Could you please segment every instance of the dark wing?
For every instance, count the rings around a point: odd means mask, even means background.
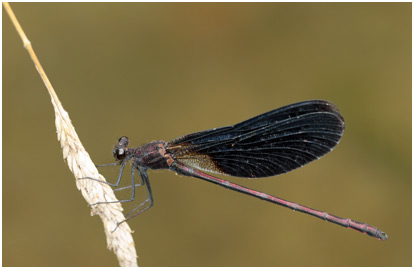
[[[177,138],[168,142],[166,147],[168,151],[178,162],[209,172],[234,176],[251,178],[272,176],[291,171],[319,158],[329,152],[338,144],[344,131],[344,120],[335,105],[327,101],[317,100],[311,100],[293,104],[271,111],[234,125],[194,133]]]

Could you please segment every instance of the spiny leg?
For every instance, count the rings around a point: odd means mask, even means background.
[[[125,222],[131,219],[147,210],[153,206],[153,197],[151,188],[148,176],[145,168],[141,171],[137,168],[142,180],[142,185],[146,185],[147,187],[149,197],[139,205],[130,212],[129,213],[125,215],[125,219],[117,224],[115,230],[124,222]],[[148,201],[150,203],[145,208],[141,209],[140,208],[144,206]]]
[[[135,184],[134,171],[134,169],[137,169],[142,179],[141,173],[139,169],[133,164],[131,171],[131,177],[132,185],[130,185],[135,187],[133,189],[132,187],[132,191],[131,198],[126,200],[109,201],[93,203],[88,206],[92,206],[100,204],[119,203],[126,202],[130,202],[134,200],[135,198],[135,188],[136,185],[140,186],[145,184],[146,183],[142,181],[140,184]],[[125,161],[122,165],[119,177],[117,183],[111,186],[118,186],[122,176],[124,166],[125,168]],[[124,188],[120,188],[116,190],[119,190]]]
[[[138,167],[135,167],[140,175],[141,181],[142,182],[134,185],[132,185],[126,186],[115,189],[114,190],[114,191],[118,191],[131,188],[139,187],[145,185],[145,181],[143,180],[141,175],[141,171],[139,171]]]
[[[139,169],[137,169],[140,174],[144,186],[146,183],[148,194],[148,198],[138,206],[125,215],[126,219],[127,220],[128,220],[136,216],[150,208],[152,205],[153,207],[153,197],[151,188],[147,172],[143,169],[141,172]],[[150,205],[143,209],[138,212],[135,211],[138,211],[148,200],[150,203]],[[133,214],[132,216],[130,215]]]
[[[95,167],[111,166],[118,165],[122,165],[120,171],[117,182],[115,184],[105,181],[89,177],[79,178],[80,179],[88,179],[103,183],[109,185],[113,187],[117,187],[119,184],[121,180],[124,168],[126,164],[126,162],[124,161],[121,163],[114,163],[108,164],[98,165]]]
[[[96,165],[96,167],[114,166],[116,166],[122,164],[118,162],[114,163],[104,164]]]

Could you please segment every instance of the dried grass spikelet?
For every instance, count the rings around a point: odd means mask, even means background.
[[[55,121],[58,139],[60,141],[63,152],[63,156],[67,161],[69,168],[77,179],[76,182],[77,187],[81,192],[87,203],[92,204],[104,201],[114,201],[118,200],[115,196],[113,191],[109,185],[86,179],[78,179],[80,178],[91,177],[105,181],[105,179],[98,171],[80,141],[70,120],[67,112],[61,107],[59,108],[52,100],[55,110]],[[120,203],[101,204],[93,207],[90,215],[99,215],[103,221],[105,233],[107,238],[107,246],[110,250],[114,251],[117,256],[121,266],[137,266],[136,257],[137,259],[134,242],[131,235],[131,229],[127,223],[123,223],[114,231],[118,223],[124,219],[122,212],[122,207]]]
[[[76,185],[81,192],[88,204],[91,204],[104,201],[114,201],[118,200],[110,186],[93,180],[83,179],[78,178],[91,177],[105,181],[104,177],[99,174],[99,173],[79,139],[71,122],[68,114],[63,108],[57,96],[30,43],[12,10],[8,2],[3,2],[4,7],[11,20],[22,40],[25,47],[32,59],[36,68],[44,83],[51,97],[51,101],[55,112],[55,122],[57,130],[58,140],[60,141],[63,152],[63,156],[76,179]],[[134,243],[129,225],[125,222],[114,231],[120,221],[125,220],[122,211],[122,207],[120,203],[111,203],[93,206],[91,214],[100,216],[103,222],[105,232],[107,239],[107,247],[115,253],[121,266],[137,267],[137,256]]]

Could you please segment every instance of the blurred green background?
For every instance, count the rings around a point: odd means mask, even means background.
[[[122,3],[118,4],[46,3],[11,3],[13,8],[86,148],[96,164],[112,162],[112,149],[119,136],[128,135],[133,147],[158,139],[166,141],[188,133],[233,124],[284,105],[308,99],[324,99],[335,102],[346,120],[346,131],[338,147],[322,159],[285,175],[266,179],[250,179],[226,178],[236,183],[343,217],[369,223],[388,233],[390,240],[382,242],[350,230],[191,178],[182,177],[168,171],[149,171],[155,202],[153,209],[130,221],[141,266],[412,266],[411,102],[411,3]],[[75,185],[75,179],[64,162],[54,126],[54,112],[47,92],[7,15],[3,11],[3,266],[118,266],[115,256],[107,250],[100,217],[90,217],[90,210]],[[115,181],[118,168],[105,168],[102,172],[108,180]],[[137,195],[143,199],[145,192],[139,189]]]

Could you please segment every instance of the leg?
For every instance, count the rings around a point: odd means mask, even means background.
[[[104,181],[97,179],[89,177],[79,178],[80,179],[88,179],[103,183],[109,185],[113,187],[117,187],[119,184],[121,180],[123,172],[126,162],[122,162],[122,164],[118,178],[117,182],[115,184]],[[121,163],[110,163],[112,164],[107,164],[99,165],[96,167],[108,166],[117,165],[121,165]]]
[[[145,185],[145,181],[143,179],[142,181],[141,171],[138,170],[138,168],[136,168],[138,172],[140,175],[141,179],[141,183],[133,185],[122,187],[115,189],[114,190],[114,191],[118,191],[131,188],[135,187],[139,187],[143,185]]]
[[[135,188],[136,185],[140,186],[145,184],[145,182],[140,170],[139,167],[135,167],[134,164],[131,170],[131,175],[132,185],[130,185],[135,187],[133,189],[132,187],[132,191],[131,198],[127,200],[122,200],[103,202],[96,202],[98,203],[91,204],[88,206],[92,206],[100,204],[119,203],[126,202],[130,202],[134,200],[135,196]],[[135,184],[134,171],[134,169],[136,169],[140,175],[141,179],[142,182],[139,184]],[[122,167],[121,168],[120,174],[118,180],[116,184],[109,184],[109,185],[117,187],[120,182],[125,164],[127,162],[124,162]],[[117,190],[121,190],[126,188],[118,188],[120,189],[115,189]]]
[[[143,169],[141,172],[137,169],[139,172],[142,179],[142,185],[146,184],[149,197],[143,202],[135,208],[132,211],[125,215],[125,220],[122,221],[118,223],[115,229],[121,224],[131,219],[147,210],[153,206],[153,199],[152,192],[148,176],[146,170]],[[149,205],[148,205],[142,209],[141,209],[144,205],[148,203],[149,201]]]
[[[148,197],[145,201],[135,208],[125,216],[126,218],[126,220],[125,221],[130,219],[140,214],[148,209],[153,206],[153,199],[151,187],[149,181],[148,174],[147,176],[146,170],[142,170],[142,174],[140,174],[144,183],[145,185],[146,183],[148,193]],[[140,209],[145,203],[149,202],[151,203],[148,206],[141,210]]]
[[[112,166],[120,165],[122,163],[117,162],[116,163],[112,163],[106,164],[96,165],[96,167]]]

